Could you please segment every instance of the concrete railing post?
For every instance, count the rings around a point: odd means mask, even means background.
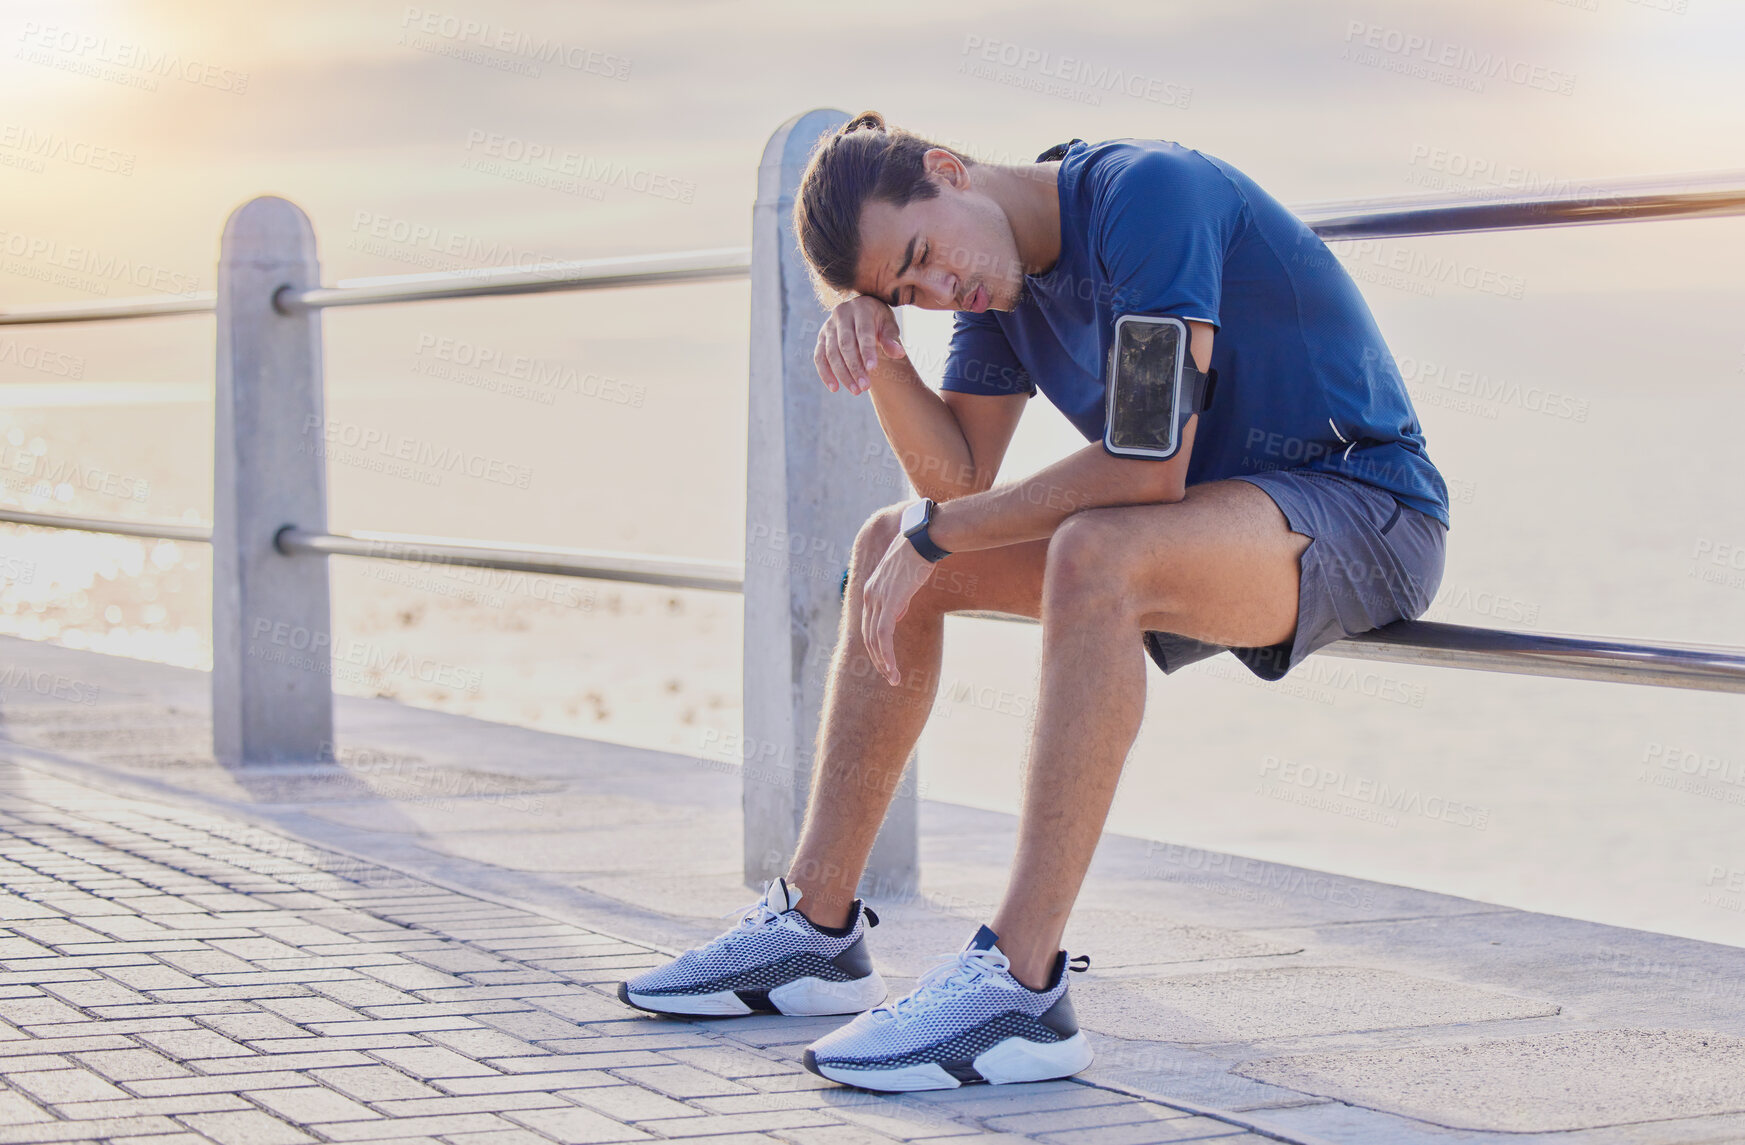
[[[274,546],[275,533],[285,524],[325,532],[327,519],[322,352],[319,310],[282,313],[273,304],[277,289],[320,286],[315,236],[309,220],[295,204],[269,195],[244,203],[227,219],[222,238],[217,287],[216,451],[213,551],[213,751],[220,762],[240,764],[322,758],[333,746],[330,598],[326,557],[311,554],[283,555]]]
[[[814,110],[791,119],[771,136],[760,165],[753,227],[746,561],[744,597],[744,876],[750,885],[787,872],[806,807],[825,685],[841,617],[841,580],[860,527],[875,510],[907,496],[907,479],[883,462],[893,459],[869,397],[829,392],[817,375],[812,355],[825,313],[816,298],[792,226],[792,209],[803,169],[815,141],[849,119],[837,110]],[[883,897],[906,894],[915,887],[918,870],[915,785],[916,761],[912,756],[862,882],[863,893]]]

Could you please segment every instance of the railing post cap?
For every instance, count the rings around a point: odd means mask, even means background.
[[[221,238],[221,258],[227,261],[288,262],[315,262],[317,249],[313,225],[304,211],[290,200],[275,195],[264,195],[249,200],[236,207],[227,218]]]

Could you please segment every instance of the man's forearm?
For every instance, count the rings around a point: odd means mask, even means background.
[[[1049,537],[1066,517],[1080,509],[1116,505],[1160,503],[1182,499],[1181,469],[1170,462],[1118,457],[1108,454],[1099,443],[1093,443],[1025,479],[966,496],[940,506],[928,534],[935,543],[949,552],[984,549]]]
[[[972,492],[978,487],[971,451],[955,415],[935,391],[926,385],[906,358],[893,359],[881,356],[876,369],[868,375],[871,385],[869,393],[882,428],[916,493],[942,503]]]

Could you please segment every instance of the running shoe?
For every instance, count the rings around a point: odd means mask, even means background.
[[[618,997],[631,1006],[654,1013],[694,1016],[738,1016],[762,1011],[792,1015],[835,1015],[861,1012],[887,998],[887,986],[873,967],[865,942],[865,930],[878,922],[876,914],[856,898],[848,924],[839,928],[818,927],[795,908],[802,894],[779,877],[767,885],[763,897],[744,910],[737,925],[705,945],[687,951],[665,964],[619,985]]]
[[[877,1006],[812,1043],[802,1058],[807,1069],[825,1078],[865,1089],[887,1091],[946,1089],[977,1083],[1001,1084],[1064,1078],[1086,1069],[1094,1054],[1079,1026],[1068,993],[1065,970],[1084,971],[1090,958],[1058,953],[1047,988],[1035,991],[1010,975],[1008,957],[996,947],[997,935],[984,925],[961,952],[939,956],[949,961],[925,973],[911,993],[891,1004]]]

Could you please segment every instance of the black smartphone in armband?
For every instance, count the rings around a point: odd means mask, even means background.
[[[1180,451],[1182,426],[1189,415],[1208,408],[1216,382],[1215,369],[1202,374],[1189,360],[1189,332],[1185,322],[1177,318],[1129,314],[1117,318],[1109,357],[1106,396],[1105,450],[1112,455],[1167,460]]]

